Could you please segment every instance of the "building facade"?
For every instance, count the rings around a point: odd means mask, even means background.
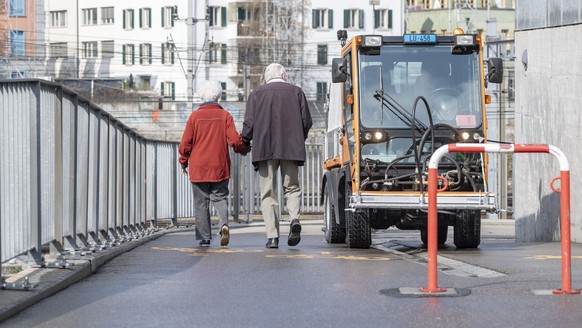
[[[43,43],[45,26],[44,15],[43,0],[36,1],[24,0],[6,0],[0,2],[0,59],[3,63],[0,66],[0,78],[20,78],[44,76],[43,61],[45,56]]]
[[[291,82],[302,86],[310,100],[324,101],[330,82],[329,73],[331,58],[339,55],[340,47],[336,35],[337,30],[346,29],[349,35],[376,33],[387,35],[399,35],[404,32],[447,33],[460,25],[470,32],[481,33],[488,30],[488,23],[495,21],[495,35],[500,39],[512,39],[513,10],[514,0],[410,0],[400,1],[378,0],[338,1],[310,0],[257,0],[243,1],[221,0],[190,1],[184,0],[157,1],[137,0],[128,3],[120,3],[116,1],[62,0],[13,0],[2,2],[15,8],[9,16],[5,8],[1,23],[8,27],[3,31],[12,31],[12,44],[26,44],[27,58],[42,59],[42,66],[34,65],[34,69],[5,69],[4,77],[22,76],[35,77],[48,77],[61,81],[83,81],[92,88],[96,85],[114,89],[122,88],[148,92],[154,97],[158,96],[167,101],[183,101],[189,103],[196,102],[196,87],[201,80],[214,79],[222,82],[225,101],[244,101],[251,90],[261,83],[262,70],[271,62],[280,62],[288,69]],[[9,58],[9,41],[5,41],[2,58]],[[20,41],[23,34],[33,42]],[[104,92],[105,98],[110,99],[112,94]],[[28,49],[34,44],[37,49]],[[11,40],[7,34],[4,40]]]
[[[46,38],[46,75],[60,80],[77,79],[102,83],[106,80],[138,90],[150,90],[168,100],[196,102],[196,87],[202,80],[213,79],[221,82],[224,90],[223,100],[244,101],[252,88],[260,84],[263,70],[270,62],[278,62],[286,66],[291,82],[301,86],[310,100],[324,100],[330,81],[329,70],[332,57],[339,55],[340,48],[336,33],[337,29],[346,29],[350,35],[376,32],[388,35],[402,34],[402,3],[387,0],[371,1],[275,0],[235,1],[225,0],[190,1],[180,0],[151,2],[146,0],[138,0],[121,4],[117,1],[105,0],[97,2],[86,0],[46,0],[47,29]]]

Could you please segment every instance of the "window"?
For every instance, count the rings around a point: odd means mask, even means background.
[[[152,45],[150,44],[145,43],[140,45],[139,53],[140,59],[140,64],[145,65],[151,64],[152,62]]]
[[[237,16],[239,21],[252,20],[253,18],[253,13],[252,9],[242,6],[237,8],[238,10]]]
[[[374,10],[374,28],[387,29],[392,29],[393,25],[392,10],[384,9]]]
[[[50,27],[66,27],[66,17],[67,11],[51,11],[50,14]]]
[[[507,29],[502,29],[501,32],[501,40],[508,40],[509,34],[509,30]]]
[[[219,26],[226,27],[227,23],[226,18],[227,20],[226,11],[226,7],[217,7],[209,6],[208,9],[208,14],[209,26],[213,26],[217,27]]]
[[[10,16],[13,17],[20,17],[25,16],[25,0],[10,0]]]
[[[227,83],[225,82],[220,82],[222,90],[221,97],[219,98],[223,101],[225,101],[227,99],[226,94]]]
[[[209,52],[208,57],[209,63],[216,63],[217,61],[217,47],[219,47],[212,42],[211,42],[209,46]]]
[[[101,10],[101,23],[105,25],[114,23],[114,7],[102,7]]]
[[[317,57],[317,61],[318,65],[327,65],[328,61],[327,54],[327,45],[318,45]]]
[[[344,28],[360,28],[360,29],[364,28],[364,12],[363,10],[355,9],[347,9],[345,10],[344,11]]]
[[[97,8],[87,8],[89,9],[84,9],[82,10],[83,18],[83,24],[86,25],[96,25],[97,23]]]
[[[319,101],[326,101],[327,95],[327,82],[317,82],[317,96],[316,100]]]
[[[135,64],[135,48],[133,44],[127,44],[122,46],[122,63],[126,65],[131,65]]]
[[[24,31],[18,30],[11,30],[10,33],[10,55],[13,56],[21,57],[25,55],[25,35]]]
[[[221,47],[221,64],[227,64],[227,46],[226,44],[222,44]]]
[[[139,27],[143,29],[148,29],[152,27],[152,23],[151,8],[143,8],[139,9]]]
[[[509,101],[515,101],[515,71],[513,70],[507,70],[508,77],[507,82],[508,80],[508,86],[507,90],[508,98]]]
[[[112,40],[109,40],[105,41],[101,41],[101,54],[102,58],[113,58],[114,56],[114,41]]]
[[[124,29],[126,30],[130,30],[134,29],[134,10],[132,9],[125,9],[127,10],[123,10],[123,22],[122,24]]]
[[[82,42],[82,57],[85,58],[96,58],[98,55],[98,44],[95,40],[91,42]]]
[[[49,46],[49,54],[50,58],[67,58],[67,43],[65,42],[60,42],[56,43],[51,43]]]
[[[149,75],[140,75],[139,78],[140,81],[139,82],[140,88],[147,90],[151,88],[151,76]]]
[[[15,71],[11,72],[11,77],[12,79],[25,78],[26,76],[26,71],[22,71],[18,70],[19,71]]]
[[[325,28],[332,29],[333,27],[333,10],[329,9],[316,9],[312,10],[312,26],[314,29],[321,28]]]
[[[175,100],[175,82],[170,82],[166,81],[168,82],[161,82],[161,95],[165,97],[171,98],[171,100]]]
[[[174,26],[174,13],[175,7],[168,6],[166,7],[162,7],[161,14],[162,14],[161,18],[162,18],[161,22],[161,26],[164,28],[170,28]]]
[[[169,42],[165,42],[167,43],[162,43],[162,48],[161,46],[162,52],[161,56],[162,58],[162,64],[174,64],[174,53],[173,48],[174,50],[174,45]]]

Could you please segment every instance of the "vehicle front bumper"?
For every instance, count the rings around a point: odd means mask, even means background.
[[[374,209],[411,209],[428,210],[428,193],[421,194],[419,193],[387,193],[383,194],[357,194],[350,197],[350,209],[365,209],[369,208]],[[497,211],[496,200],[494,193],[488,192],[473,192],[469,193],[437,193],[437,209],[442,210],[483,210],[493,212]]]

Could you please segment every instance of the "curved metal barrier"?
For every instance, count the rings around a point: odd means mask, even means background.
[[[71,264],[65,261],[47,262],[42,255],[48,246],[62,254],[83,255],[135,239],[150,233],[158,227],[158,220],[171,220],[175,226],[178,218],[192,218],[194,214],[191,183],[182,173],[178,160],[178,143],[146,139],[89,100],[60,84],[36,79],[0,80],[0,137],[2,144],[0,151],[0,288],[6,288],[2,274],[2,263],[23,255],[29,255],[37,265],[64,267]],[[260,213],[260,202],[257,173],[253,168],[250,156],[244,157],[231,153],[233,171],[230,186],[229,210],[235,221],[239,221],[239,215]],[[303,193],[302,204],[305,213],[321,212],[319,201],[322,145],[307,145],[307,162],[300,172]],[[285,205],[280,201],[281,212]]]
[[[439,288],[437,282],[437,233],[438,229],[437,210],[437,200],[438,164],[441,158],[448,153],[460,152],[471,153],[550,153],[558,159],[560,167],[560,177],[553,179],[551,183],[552,190],[560,193],[560,220],[562,267],[562,288],[552,292],[556,294],[580,294],[580,290],[571,290],[571,243],[570,220],[570,180],[569,163],[563,152],[554,146],[541,144],[479,144],[459,143],[445,145],[436,150],[431,157],[429,162],[428,189],[429,204],[428,211],[427,234],[428,242],[427,246],[428,258],[428,286],[420,291],[430,293],[439,293],[447,290]],[[554,182],[558,180],[562,183],[559,190],[554,187]]]

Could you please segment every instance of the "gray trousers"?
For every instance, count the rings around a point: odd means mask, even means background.
[[[202,182],[192,183],[192,188],[194,196],[195,212],[195,232],[197,240],[211,240],[211,222],[209,206],[211,201],[215,208],[220,221],[220,228],[224,224],[228,224],[228,203],[227,199],[229,192],[228,187],[229,179],[218,182]]]
[[[290,219],[299,219],[301,192],[298,177],[298,165],[296,161],[280,160],[263,161],[258,163],[259,179],[261,199],[261,209],[266,229],[267,238],[279,238],[279,201],[277,191],[277,180],[276,176],[279,168],[281,169],[284,195],[287,201],[287,208],[289,213]]]

